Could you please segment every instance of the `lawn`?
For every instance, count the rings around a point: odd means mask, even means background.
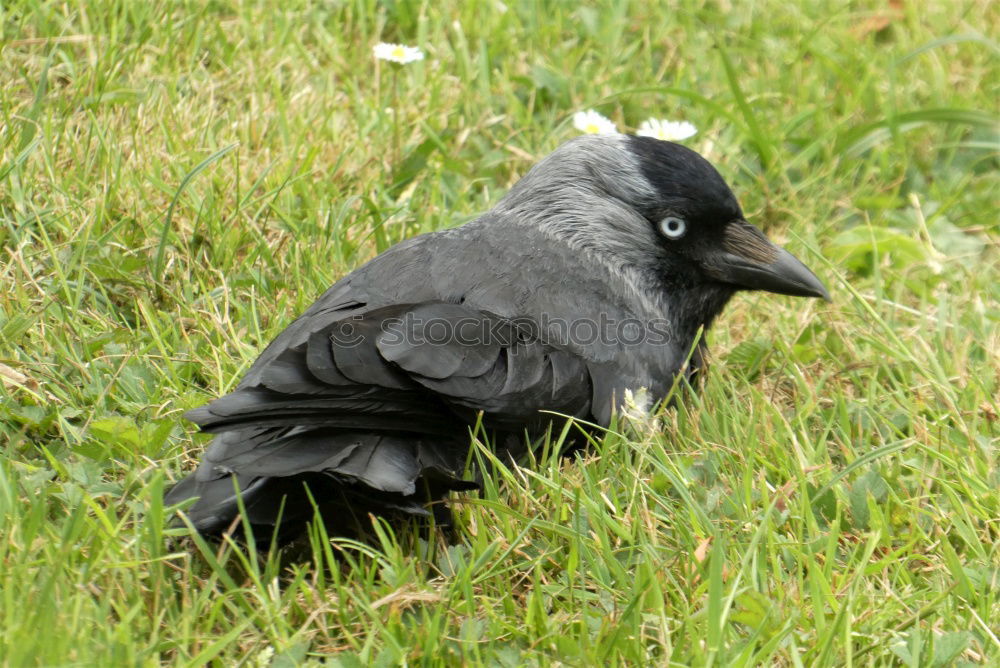
[[[1000,6],[987,0],[667,2],[200,0],[2,0],[0,20],[0,663],[6,665],[411,665],[996,665],[1000,660],[1000,169],[998,131]],[[712,159],[739,196],[748,217],[810,265],[832,290],[832,304],[754,292],[736,297],[711,331],[712,365],[702,389],[677,409],[621,422],[584,454],[567,460],[542,451],[531,465],[504,473],[458,504],[456,539],[375,523],[376,540],[364,544],[312,534],[305,561],[196,543],[168,522],[162,491],[192,467],[206,442],[180,415],[231,388],[265,345],[333,281],[402,238],[466,222],[487,209],[539,158],[576,133],[572,114],[592,107],[629,132],[649,117],[691,121],[699,132],[684,143]],[[427,58],[401,67],[371,57],[380,40],[420,46]]]

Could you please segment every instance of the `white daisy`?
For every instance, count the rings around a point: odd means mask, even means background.
[[[697,133],[697,128],[691,123],[684,121],[672,121],[652,118],[643,122],[638,129],[636,135],[641,136],[652,137],[658,139],[668,141],[679,141],[689,138]]]
[[[413,47],[399,44],[385,43],[380,43],[374,46],[373,52],[376,59],[384,60],[401,64],[406,64],[424,59],[424,53],[417,47]]]
[[[576,112],[573,117],[573,121],[574,127],[586,134],[617,134],[618,132],[614,122],[591,109],[589,110]]]

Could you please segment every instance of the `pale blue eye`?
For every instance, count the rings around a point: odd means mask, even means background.
[[[669,239],[678,239],[685,235],[687,225],[684,219],[674,216],[668,216],[661,220],[659,227],[662,234]]]

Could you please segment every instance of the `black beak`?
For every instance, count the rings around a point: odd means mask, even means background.
[[[715,279],[745,289],[760,290],[795,296],[820,297],[827,301],[831,301],[828,291],[812,271],[794,256],[772,242],[758,229],[745,221],[737,220],[728,224],[724,230],[722,248],[704,260],[705,271]]]

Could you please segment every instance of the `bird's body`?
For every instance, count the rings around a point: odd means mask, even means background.
[[[689,358],[697,368],[701,355],[691,348],[737,289],[758,287],[791,294],[827,296],[811,272],[746,223],[732,193],[712,167],[692,150],[657,140],[620,136],[581,138],[567,143],[531,170],[492,211],[466,225],[417,237],[394,246],[334,285],[269,345],[233,392],[189,413],[189,418],[217,435],[198,470],[171,490],[167,502],[201,497],[187,512],[198,530],[213,535],[225,530],[239,514],[237,487],[250,525],[270,532],[279,517],[298,524],[313,515],[313,500],[327,515],[360,509],[424,513],[426,502],[471,485],[463,480],[472,428],[479,423],[495,446],[515,458],[531,440],[546,432],[554,412],[605,425],[627,390],[647,389],[651,397],[663,398]]]

